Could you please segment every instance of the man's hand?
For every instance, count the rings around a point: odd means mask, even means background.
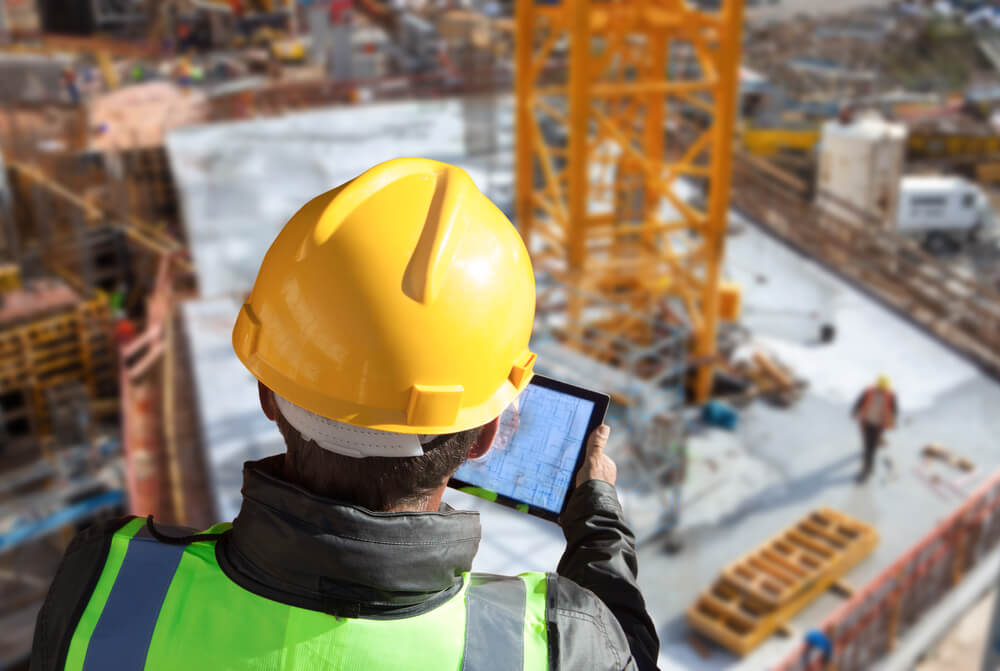
[[[613,460],[606,455],[604,451],[610,431],[610,427],[603,423],[593,431],[589,437],[586,449],[586,454],[584,462],[577,475],[575,486],[579,486],[590,480],[601,480],[614,485],[616,480],[617,468]]]

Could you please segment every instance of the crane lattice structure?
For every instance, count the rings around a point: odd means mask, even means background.
[[[649,318],[690,330],[698,401],[707,398],[710,388],[718,322],[720,260],[723,252],[730,184],[731,140],[738,99],[738,66],[744,0],[722,0],[718,9],[710,12],[679,0],[564,0],[550,4],[535,0],[516,2],[517,151],[516,218],[537,268],[569,286],[629,307],[619,314],[596,308],[570,292],[560,306],[566,313],[564,338],[591,354],[616,365],[619,354],[599,333],[647,347],[674,330],[651,327]],[[665,373],[654,355],[641,363],[642,372],[652,378]]]

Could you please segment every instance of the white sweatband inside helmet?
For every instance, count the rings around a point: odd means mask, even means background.
[[[435,440],[436,435],[403,434],[359,427],[323,417],[298,406],[274,393],[277,407],[288,423],[306,439],[314,442],[320,447],[331,452],[355,458],[376,457],[412,457],[424,455],[423,445]]]

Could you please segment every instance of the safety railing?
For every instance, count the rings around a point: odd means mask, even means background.
[[[146,328],[132,340],[122,344],[120,351],[120,395],[122,407],[122,430],[126,467],[126,482],[130,512],[143,515],[152,513],[162,519],[172,512],[169,497],[163,484],[166,462],[161,439],[161,392],[162,362],[165,345],[164,335],[174,298],[171,280],[172,256],[164,256],[159,261],[154,288],[148,300]]]
[[[912,548],[829,616],[819,628],[833,645],[832,658],[825,660],[817,653],[810,655],[805,645],[799,646],[773,671],[821,671],[834,668],[838,671],[860,671],[870,668],[893,650],[896,643],[1000,542],[1000,471],[997,471],[954,512]]]
[[[143,516],[150,514],[163,521],[206,527],[216,519],[202,459],[204,450],[199,437],[195,396],[177,309],[186,292],[184,261],[181,254],[168,254],[159,259],[155,284],[147,303],[145,328],[121,347],[120,383],[121,411],[129,512]]]

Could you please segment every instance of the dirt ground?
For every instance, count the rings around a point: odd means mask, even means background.
[[[953,671],[959,669],[977,670],[981,665],[984,646],[996,596],[995,589],[980,599],[956,624],[924,658],[915,668],[915,671]]]

